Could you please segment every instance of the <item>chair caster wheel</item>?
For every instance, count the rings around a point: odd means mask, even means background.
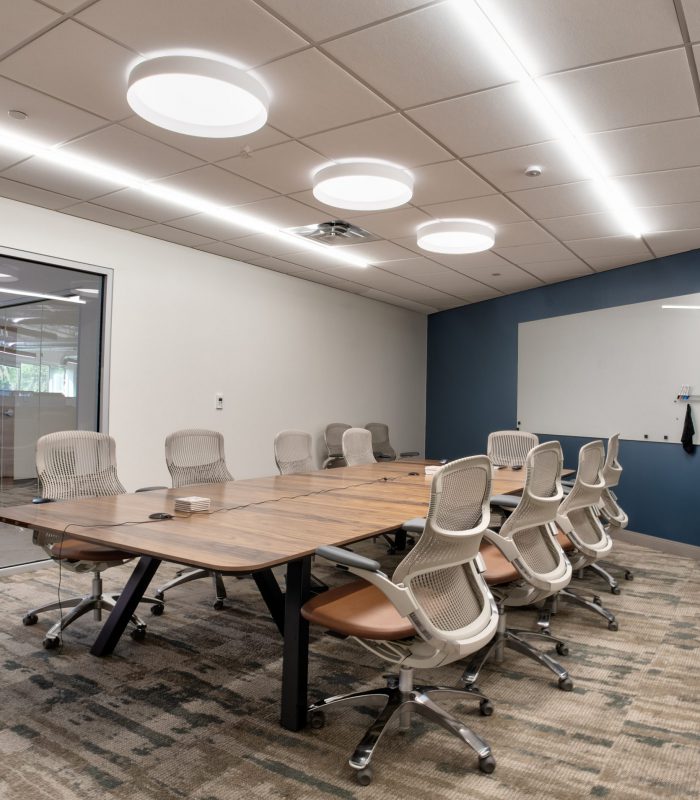
[[[563,691],[567,692],[572,691],[573,687],[573,680],[569,677],[564,678],[560,678],[558,684],[558,688]]]
[[[371,783],[373,775],[371,767],[368,766],[364,768],[357,771],[355,775],[357,783],[363,786],[367,786]]]
[[[619,595],[621,592],[619,586],[615,586],[610,588],[610,590],[613,595]]]
[[[486,774],[490,774],[494,772],[496,765],[496,761],[492,755],[488,755],[479,758],[479,769]]]
[[[325,716],[324,711],[316,710],[309,713],[309,724],[312,729],[321,730],[325,725]]]
[[[48,650],[52,650],[57,649],[59,645],[59,641],[60,641],[58,637],[45,637],[42,643],[44,649]]]
[[[624,575],[625,580],[631,581],[634,580],[634,575],[631,571],[627,570]]]
[[[150,608],[151,614],[155,616],[161,616],[164,611],[164,604],[153,604]]]
[[[559,655],[564,656],[569,656],[569,650],[568,646],[564,643],[561,642],[556,644],[556,651]]]
[[[592,602],[597,605],[602,606],[602,600],[600,596],[595,594],[592,598]]]
[[[387,554],[390,555],[395,555],[397,551],[395,548],[392,547],[387,549]]]
[[[131,638],[137,641],[143,641],[146,636],[146,627],[135,627],[131,632]]]
[[[619,627],[617,621],[610,621],[608,624],[608,629],[611,631],[618,631]]]
[[[38,621],[38,616],[35,614],[28,614],[23,617],[22,621],[23,625],[28,626],[35,625]]]
[[[154,595],[155,600],[163,601],[164,599],[164,593],[159,591],[157,591]]]
[[[480,712],[482,716],[491,716],[494,711],[494,707],[490,700],[485,699],[480,701],[479,708]]]
[[[224,607],[224,601],[220,599],[217,599],[213,605],[214,610],[222,610]]]

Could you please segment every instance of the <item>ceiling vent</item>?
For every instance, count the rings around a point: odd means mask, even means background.
[[[347,245],[355,243],[377,241],[381,238],[366,230],[341,220],[334,220],[311,225],[286,229],[286,232],[330,245]]]

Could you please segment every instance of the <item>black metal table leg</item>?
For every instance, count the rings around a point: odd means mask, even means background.
[[[406,530],[401,529],[397,529],[394,533],[394,547],[397,552],[402,552],[406,550],[407,538]]]
[[[311,556],[287,563],[285,603],[283,665],[281,711],[281,725],[285,728],[296,731],[306,726],[307,710],[308,660],[309,625],[300,614],[301,605],[310,597],[310,578]]]
[[[135,611],[149,584],[162,560],[148,556],[141,556],[126,585],[120,594],[115,606],[108,616],[100,631],[98,636],[90,651],[93,656],[105,656],[111,654]]]
[[[253,578],[262,597],[281,635],[284,636],[285,598],[271,569],[265,569],[252,574]]]

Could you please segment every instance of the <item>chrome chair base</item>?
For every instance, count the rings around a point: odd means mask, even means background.
[[[339,703],[378,698],[382,703],[382,707],[356,748],[349,761],[350,766],[356,771],[356,779],[362,785],[368,785],[372,778],[371,762],[378,743],[391,720],[398,714],[399,730],[404,732],[410,729],[412,715],[416,714],[439,725],[463,741],[477,753],[480,771],[491,773],[495,769],[496,763],[488,744],[470,729],[434,702],[429,695],[439,692],[448,692],[479,699],[480,714],[488,716],[493,713],[493,705],[479,690],[469,686],[462,688],[427,685],[413,686],[413,669],[401,666],[399,675],[387,676],[387,687],[339,695],[318,701],[309,707],[309,722],[312,728],[322,728],[325,723],[325,708]]]
[[[567,587],[559,592],[557,597],[576,605],[585,608],[602,617],[607,621],[608,629],[612,631],[617,631],[619,626],[615,617],[610,611],[602,606],[602,600],[598,595],[594,595],[590,600],[586,598],[571,589]],[[556,613],[557,607],[557,600],[552,603],[545,603],[544,607],[542,608],[538,622],[539,627],[546,633],[548,632],[552,615]]]
[[[625,567],[620,567],[602,562],[596,562],[585,568],[600,577],[607,582],[611,593],[616,595],[620,594],[621,589],[617,580],[609,570],[612,566],[623,571],[625,580],[630,581],[634,579],[634,575],[632,571]]]
[[[119,597],[118,593],[103,594],[102,580],[99,571],[93,577],[91,594],[80,597],[75,597],[42,605],[27,612],[22,621],[24,625],[29,626],[37,623],[39,614],[49,611],[72,609],[52,626],[46,634],[42,644],[45,649],[56,649],[60,642],[60,634],[72,623],[90,611],[94,611],[94,618],[98,621],[102,619],[102,611],[112,612]],[[135,640],[142,640],[145,636],[147,626],[140,617],[134,614],[129,621],[132,626],[131,635]],[[164,605],[158,598],[143,597],[140,602],[150,604],[152,613],[157,616],[163,613]]]
[[[196,580],[208,577],[212,578],[216,598],[213,607],[218,610],[224,608],[224,602],[227,597],[226,591],[221,573],[201,568],[190,568],[184,570],[176,577],[156,589],[155,595],[156,599],[162,601],[164,597],[164,593],[177,586]]]

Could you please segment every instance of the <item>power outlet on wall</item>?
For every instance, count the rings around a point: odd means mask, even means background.
[[[224,398],[223,393],[217,392],[215,395],[215,410],[223,410],[223,406]]]

